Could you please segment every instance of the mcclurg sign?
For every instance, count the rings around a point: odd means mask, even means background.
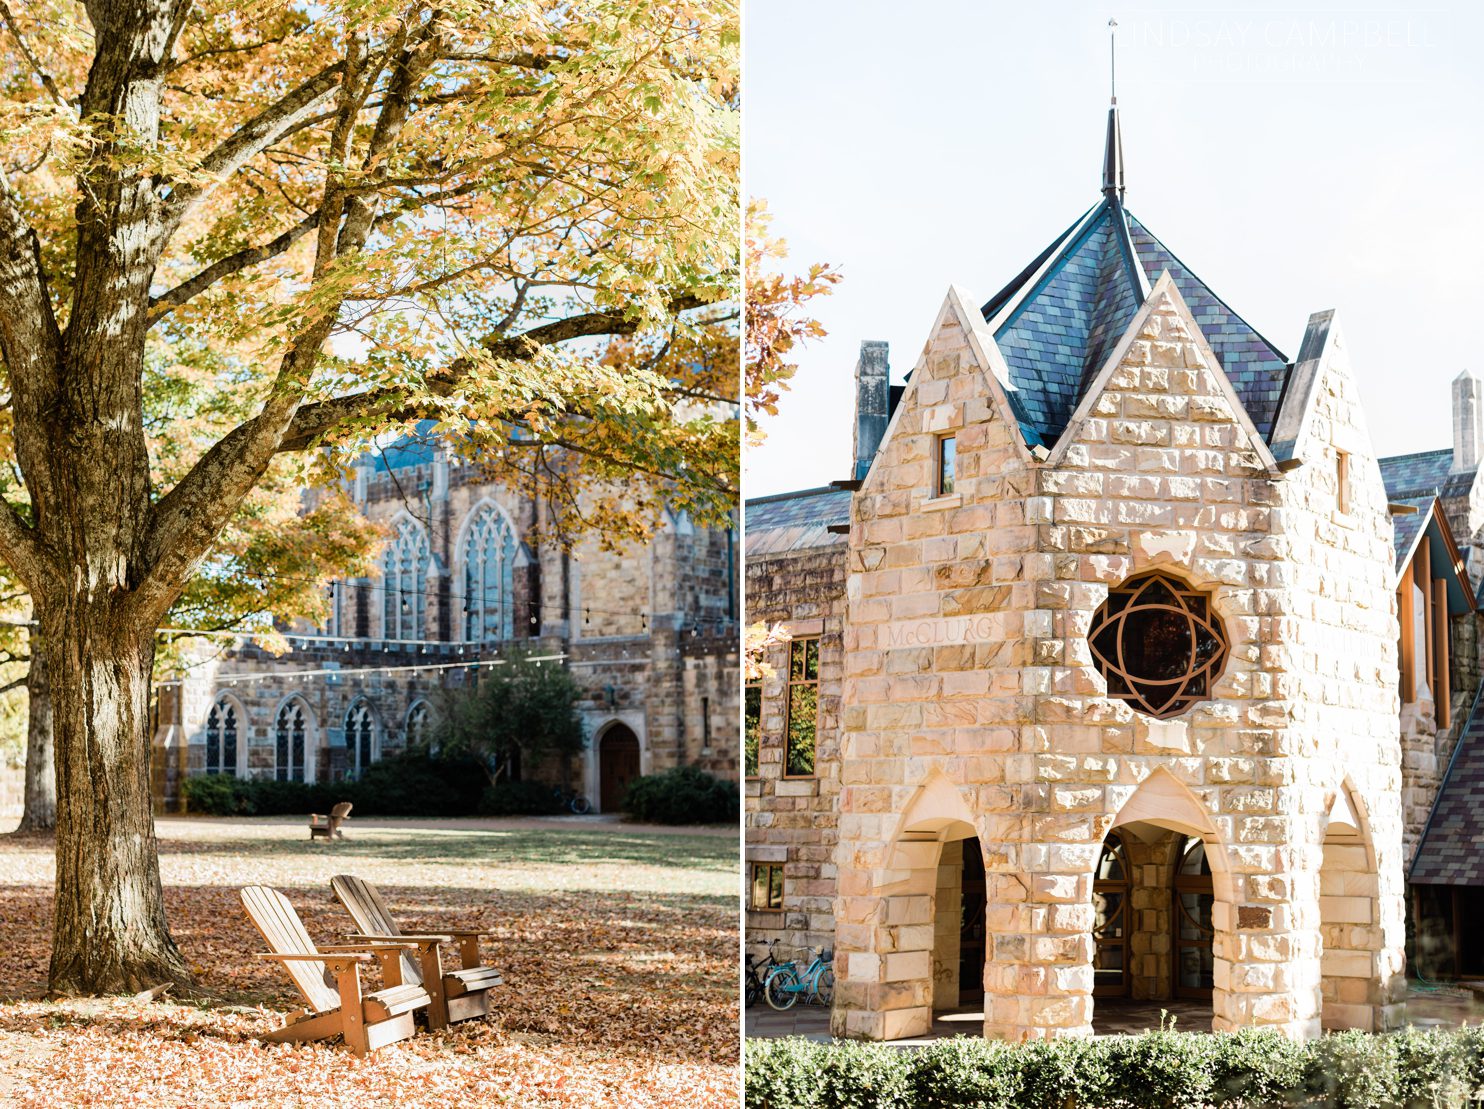
[[[995,618],[988,613],[955,617],[946,617],[893,623],[884,627],[885,641],[881,646],[887,648],[949,645],[986,642],[995,638]]]

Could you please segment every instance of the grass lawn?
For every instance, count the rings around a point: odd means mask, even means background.
[[[44,1001],[54,877],[51,839],[0,835],[0,1106],[454,1106],[458,1105],[735,1106],[738,1091],[737,952],[738,843],[733,828],[677,831],[576,820],[351,820],[342,844],[309,843],[303,821],[284,818],[160,819],[161,875],[172,932],[207,996],[183,1002],[120,999]],[[240,886],[261,882],[284,890],[318,943],[334,942],[354,926],[328,890],[329,877],[344,871],[378,884],[406,931],[431,931],[456,925],[486,929],[485,960],[502,968],[505,984],[492,994],[492,1016],[394,1045],[359,1061],[340,1046],[265,1045],[253,1037],[281,1023],[280,1014],[303,1003],[279,966],[249,956],[265,947],[237,900]]]

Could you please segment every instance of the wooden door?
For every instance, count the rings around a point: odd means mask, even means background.
[[[610,813],[619,812],[629,782],[640,775],[640,750],[637,738],[631,729],[621,724],[614,724],[601,737],[599,755],[600,797],[600,811]]]

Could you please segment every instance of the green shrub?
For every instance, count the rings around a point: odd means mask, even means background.
[[[659,774],[639,778],[630,783],[622,803],[623,810],[631,819],[643,822],[669,824],[736,823],[740,807],[739,791],[735,783],[719,779],[694,767],[677,767]]]
[[[1466,1056],[1466,1041],[1460,1036],[1437,1030],[1429,1031],[1407,1028],[1391,1037],[1396,1051],[1397,1101],[1408,1109],[1452,1109],[1466,1105],[1473,1089],[1470,1061]]]
[[[462,816],[477,813],[487,779],[479,764],[467,758],[448,759],[433,757],[418,750],[384,759],[369,766],[358,780],[338,786],[338,799],[352,802],[357,814],[367,816]]]
[[[1234,1033],[1215,1036],[1215,1049],[1212,1068],[1214,1105],[1256,1109],[1282,1103],[1286,1094],[1291,1101],[1304,1088],[1306,1068],[1309,1056],[1307,1045],[1272,1030],[1247,1028]]]
[[[523,781],[517,782],[501,781],[483,791],[479,804],[479,812],[484,815],[547,815],[562,811],[562,806],[551,788],[540,783]]]
[[[1007,1044],[965,1037],[936,1041],[910,1056],[907,1077],[908,1105],[922,1109],[1016,1109],[1025,1104],[1021,1099],[1024,1082],[1022,1054]]]
[[[1201,1109],[1210,1104],[1213,1082],[1214,1036],[1157,1031],[1134,1036],[1118,1036],[1107,1039],[1103,1061],[1108,1078],[1107,1094],[1120,1109]]]
[[[205,775],[185,778],[180,786],[188,811],[218,816],[238,814],[242,811],[239,807],[240,793],[235,787],[236,779],[222,775]]]
[[[1407,1030],[1393,1034],[1333,1033],[1309,1043],[1293,1041],[1272,1030],[1249,1029],[1233,1034],[1152,1032],[1137,1036],[1041,1041],[1020,1045],[964,1038],[938,1041],[920,1049],[842,1042],[821,1044],[798,1039],[749,1041],[746,1048],[746,1109],[1139,1109],[1205,1109],[1208,1105],[1238,1109],[1463,1109],[1484,1077],[1484,1028],[1470,1027],[1451,1031]]]
[[[416,751],[389,757],[368,767],[358,780],[327,783],[309,783],[271,779],[242,779],[219,775],[186,778],[181,787],[188,811],[214,815],[306,815],[313,812],[326,813],[338,802],[351,802],[355,816],[469,816],[478,810],[486,778],[477,763],[467,759],[438,759]]]
[[[1323,1098],[1326,1109],[1390,1109],[1397,1104],[1398,1087],[1396,1038],[1392,1036],[1374,1036],[1360,1031],[1345,1031],[1331,1034],[1313,1042],[1309,1048],[1306,1085],[1309,1092]]]

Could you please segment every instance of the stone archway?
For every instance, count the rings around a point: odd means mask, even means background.
[[[641,774],[641,750],[637,735],[625,724],[613,723],[599,736],[599,812],[614,813],[620,811],[628,785]]]
[[[1323,948],[1320,965],[1321,1022],[1324,1030],[1353,1029],[1379,1031],[1378,1009],[1383,1003],[1377,957],[1385,945],[1379,910],[1379,881],[1367,826],[1347,785],[1340,786],[1327,814],[1319,879],[1320,934]]]
[[[1097,902],[1100,872],[1093,873],[1094,906],[1095,996],[1122,996],[1136,1002],[1169,1000],[1178,997],[1210,998],[1214,1014],[1226,1013],[1232,981],[1231,967],[1239,952],[1235,935],[1234,883],[1216,825],[1197,798],[1169,772],[1161,768],[1149,775],[1126,801],[1111,825],[1104,844],[1115,840],[1121,845],[1117,862],[1122,872],[1122,916],[1113,922],[1122,928],[1122,975],[1116,983],[1103,953],[1113,946],[1096,931],[1106,915]],[[1106,846],[1098,868],[1109,855]]]
[[[939,889],[945,858],[951,860],[949,871],[962,866],[962,850],[978,850],[980,842],[972,815],[959,789],[939,771],[933,771],[912,796],[899,818],[883,829],[888,837],[868,865],[855,873],[867,881],[855,890],[855,876],[842,880],[836,915],[836,990],[831,1029],[835,1035],[888,1041],[929,1032],[936,999],[956,1007],[958,990],[948,984],[960,980],[963,965],[962,890],[953,891],[951,878]]]

